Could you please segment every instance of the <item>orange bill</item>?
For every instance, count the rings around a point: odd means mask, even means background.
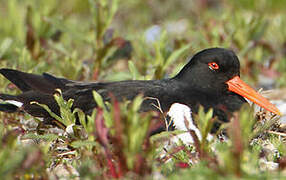
[[[244,82],[241,80],[239,76],[235,76],[235,77],[226,82],[228,86],[228,90],[238,94],[246,98],[256,104],[260,106],[273,113],[281,116],[282,114],[276,106],[271,103],[265,98],[258,93],[248,85]]]

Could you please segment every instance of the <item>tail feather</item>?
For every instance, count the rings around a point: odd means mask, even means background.
[[[51,75],[44,73],[43,75],[39,75],[28,73],[23,72],[15,70],[2,68],[4,69],[0,69],[0,73],[4,76],[14,84],[23,92],[32,91],[30,90],[38,91],[44,93],[53,93],[56,88],[64,88],[66,83],[71,82],[71,81],[61,78],[57,78]]]
[[[17,100],[17,96],[15,96],[7,94],[0,94],[0,99],[4,101],[9,100]]]
[[[41,75],[32,74],[10,69],[0,69],[0,73],[18,87],[22,92],[21,94],[15,96],[7,94],[0,94],[0,98],[3,102],[0,103],[0,111],[7,112],[18,112],[22,111],[27,113],[35,117],[39,117],[43,118],[48,123],[52,123],[53,118],[46,109],[39,105],[31,102],[36,102],[47,105],[51,111],[59,116],[61,115],[60,108],[56,102],[53,95],[55,93],[55,89],[61,89],[63,93],[63,97],[67,100],[71,98],[76,100],[75,101],[72,108],[81,108],[85,112],[91,112],[96,105],[95,101],[89,101],[93,99],[92,96],[91,89],[99,89],[99,92],[104,91],[100,94],[107,94],[108,91],[103,89],[104,84],[96,84],[83,83],[69,80],[62,78],[58,78],[52,75],[45,73]],[[107,96],[104,98],[107,99]]]
[[[4,101],[0,105],[0,111],[7,112],[15,112],[24,111],[36,117],[40,117],[49,118],[50,116],[48,112],[43,108],[37,105],[29,103],[35,101],[44,104],[48,105],[51,110],[56,114],[60,115],[59,107],[54,100],[52,94],[56,91],[54,90],[58,88],[63,91],[71,87],[66,86],[67,83],[73,83],[75,82],[62,78],[58,78],[44,72],[43,75],[39,75],[27,73],[15,70],[9,69],[0,69],[0,73],[18,87],[23,93],[16,96],[5,94],[0,94],[0,100]]]
[[[23,103],[18,100],[17,96],[10,95],[6,94],[0,94],[0,99],[4,101],[6,103],[1,103],[0,106],[0,111],[5,112],[11,113],[16,112],[18,111],[21,106],[22,108]]]
[[[4,69],[0,69],[0,73],[9,80],[17,86],[20,90],[24,92],[27,91],[31,90],[31,88],[24,80],[23,82],[22,76],[23,76],[27,73],[25,73],[18,71],[10,69],[8,69],[2,68]]]
[[[17,112],[19,109],[19,107],[13,104],[2,104],[1,102],[0,106],[0,110],[1,112],[12,113]]]

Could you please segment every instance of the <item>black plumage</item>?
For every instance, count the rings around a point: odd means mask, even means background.
[[[230,91],[226,82],[239,75],[240,67],[239,60],[233,51],[221,48],[210,48],[202,51],[194,55],[191,59],[175,77],[167,79],[145,81],[133,80],[114,82],[81,82],[73,81],[62,78],[58,78],[46,73],[39,75],[31,74],[9,69],[1,69],[0,73],[17,86],[22,92],[22,94],[15,96],[4,94],[0,94],[0,99],[8,101],[11,100],[23,103],[21,109],[34,116],[46,119],[51,119],[50,115],[41,107],[35,104],[31,104],[32,101],[48,105],[51,110],[58,115],[60,115],[59,108],[53,97],[56,89],[61,89],[64,99],[74,99],[73,108],[79,108],[87,114],[91,113],[93,109],[97,106],[92,95],[92,91],[97,91],[106,101],[110,100],[110,93],[119,101],[125,100],[131,100],[139,94],[143,94],[145,99],[141,107],[141,111],[159,110],[153,104],[157,104],[157,99],[160,103],[161,107],[165,113],[173,103],[179,103],[188,105],[194,113],[198,110],[198,106],[202,105],[207,111],[210,107],[214,109],[214,116],[218,116],[221,121],[228,121],[231,113],[239,109],[246,101],[242,96]],[[0,111],[12,112],[17,109],[14,105],[1,104]],[[220,69],[213,69],[209,63],[216,63]]]

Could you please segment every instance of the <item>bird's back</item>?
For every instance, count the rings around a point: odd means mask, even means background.
[[[87,82],[89,83],[73,81],[62,78],[58,78],[49,74],[45,73],[42,75],[37,75],[9,69],[1,69],[0,72],[3,75],[19,88],[22,92],[22,94],[15,96],[4,94],[0,94],[0,99],[7,101],[10,104],[1,104],[0,111],[1,109],[7,112],[12,112],[18,109],[14,106],[11,106],[10,102],[15,101],[23,104],[21,108],[30,114],[37,117],[47,117],[49,116],[48,112],[41,107],[35,104],[31,104],[31,102],[37,102],[41,104],[46,104],[52,111],[58,115],[60,115],[59,107],[54,99],[53,95],[56,91],[56,89],[61,89],[64,100],[74,99],[73,108],[79,108],[89,115],[97,105],[93,97],[93,91],[95,91],[101,95],[104,101],[110,101],[112,96],[119,101],[134,99],[137,95],[142,94],[145,99],[141,107],[141,111],[157,110],[154,105],[163,104],[163,110],[166,111],[170,103],[166,102],[171,100],[172,96],[164,89],[167,84],[164,80],[142,81],[136,81],[132,80],[128,81],[110,82],[105,83],[99,82]]]

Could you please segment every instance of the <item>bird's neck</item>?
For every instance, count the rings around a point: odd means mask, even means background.
[[[177,87],[176,93],[177,91],[177,97],[179,97],[179,102],[187,105],[192,108],[192,112],[197,112],[199,105],[201,105],[207,110],[211,108],[213,108],[215,112],[215,114],[219,115],[224,114],[230,114],[235,111],[239,110],[242,105],[242,104],[246,102],[243,97],[234,93],[228,91],[223,93],[211,93],[202,91],[199,87],[198,89],[196,85],[191,80],[187,81],[185,80],[183,81],[175,77],[175,78],[170,79],[171,84],[171,86],[176,87]],[[228,119],[228,117],[223,117],[224,121]]]

